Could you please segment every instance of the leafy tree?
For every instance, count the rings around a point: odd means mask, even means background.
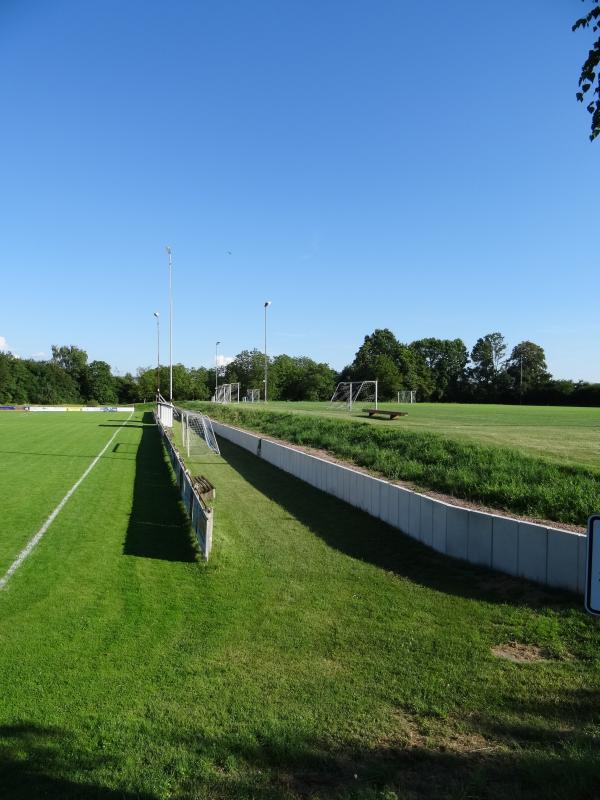
[[[402,376],[395,361],[388,355],[384,354],[380,354],[375,357],[373,365],[373,372],[377,376],[378,384],[378,398],[382,400],[394,400],[403,383]]]
[[[60,346],[52,345],[52,362],[64,370],[73,377],[80,387],[83,382],[88,359],[87,353],[79,347],[73,345],[69,346]]]
[[[593,93],[597,97],[588,103],[587,110],[592,115],[590,140],[593,141],[600,133],[600,72],[597,67],[600,63],[600,37],[593,44],[582,67],[579,79],[579,90],[576,94],[577,100],[583,103],[585,95],[595,86]],[[574,31],[591,27],[594,33],[600,29],[600,8],[597,0],[592,0],[594,7],[584,16],[578,19],[571,28]]]
[[[208,400],[212,395],[208,382],[208,370],[203,367],[189,370],[190,388],[190,392],[189,399],[196,400]]]
[[[471,359],[473,366],[471,373],[474,380],[478,387],[488,391],[499,388],[499,378],[502,372],[503,360],[506,350],[506,343],[501,333],[494,332],[478,339],[471,353]]]
[[[366,336],[363,343],[357,352],[354,360],[348,369],[349,379],[366,380],[384,380],[386,384],[385,392],[389,391],[392,384],[405,389],[416,389],[421,396],[428,395],[431,390],[430,380],[424,363],[408,345],[401,343],[389,329],[377,329],[370,335]],[[398,375],[392,375],[389,366],[389,360],[395,365]],[[384,376],[380,377],[377,370],[379,364],[384,371]],[[380,357],[386,357],[380,362]]]
[[[448,339],[426,338],[413,342],[410,346],[425,364],[432,382],[431,399],[436,400],[444,400],[457,398],[464,389],[466,377],[466,367],[469,357],[467,349],[462,339],[446,340]]]
[[[95,360],[86,366],[83,376],[83,394],[86,401],[95,401],[101,404],[114,404],[117,400],[117,395],[115,379],[112,375],[110,366],[107,362]]]
[[[135,403],[138,399],[138,385],[135,379],[130,373],[127,373],[123,376],[115,376],[114,380],[115,384],[115,388],[117,395],[117,402],[120,404],[130,404]]]
[[[329,399],[332,395],[335,383],[335,372],[326,364],[318,363],[307,357],[292,357],[284,354],[274,358],[269,372],[270,378],[270,396],[275,399],[299,401],[300,400],[322,400]]]
[[[394,362],[398,367],[404,360],[403,346],[392,332],[387,329],[376,329],[372,334],[365,336],[363,343],[357,352],[351,367],[352,377],[359,379],[368,380],[376,378],[374,367],[377,356],[386,356]]]
[[[219,383],[225,382],[230,383],[240,382],[240,395],[244,396],[248,388],[261,388],[261,397],[264,390],[264,369],[265,365],[264,354],[257,349],[241,351],[230,364],[226,367],[224,377],[219,379]],[[214,387],[214,370],[212,370],[212,377],[213,381],[211,389]],[[273,393],[269,392],[271,399],[277,399]]]
[[[507,373],[512,379],[514,387],[521,395],[526,394],[532,390],[538,389],[548,383],[551,377],[547,370],[544,350],[541,346],[529,341],[523,341],[514,347],[507,362]]]

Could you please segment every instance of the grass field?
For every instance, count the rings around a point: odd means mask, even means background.
[[[190,465],[217,486],[213,556],[208,565],[198,563],[155,426],[139,413],[125,426],[0,596],[0,796],[13,799],[40,797],[115,800],[184,798],[413,800],[423,798],[593,798],[600,778],[597,750],[600,727],[600,632],[575,598],[530,587],[437,556],[379,522],[299,482],[224,441],[221,458],[206,455]],[[16,493],[29,464],[39,507],[34,515],[25,494],[0,523],[3,557],[7,563],[123,422],[119,415],[23,418],[0,415],[3,470],[0,491],[2,508]],[[514,663],[491,652],[528,653],[529,663]]]
[[[581,408],[534,406],[420,403],[413,404],[379,403],[381,408],[401,408],[408,412],[408,416],[392,422],[384,419],[369,419],[362,410],[373,405],[359,402],[351,414],[332,408],[328,402],[270,402],[266,404],[253,404],[251,408],[314,415],[325,418],[348,419],[380,427],[392,427],[411,431],[436,433],[459,440],[517,449],[524,453],[555,460],[563,464],[591,466],[600,468],[600,408]]]
[[[259,405],[191,403],[185,405],[202,409],[217,419],[300,445],[320,449],[379,474],[390,480],[407,482],[421,491],[434,491],[506,512],[534,519],[585,526],[589,516],[600,508],[600,468],[589,465],[564,462],[556,456],[548,457],[515,447],[482,443],[475,432],[471,437],[442,434],[448,427],[437,419],[438,430],[434,432],[405,427],[405,417],[398,421],[378,420],[357,424],[365,418],[321,413],[321,409],[293,411],[294,404],[279,404],[274,411]],[[484,407],[474,409],[478,423],[472,426],[477,431],[481,430]],[[570,428],[565,425],[562,434],[565,445],[569,438]],[[545,438],[541,424],[536,434],[539,444]],[[467,406],[454,414],[470,414],[471,407]],[[516,442],[518,427],[513,426],[510,432]],[[447,414],[445,406],[440,406],[439,415]],[[529,414],[529,429],[536,416]],[[507,415],[518,413],[509,408]]]

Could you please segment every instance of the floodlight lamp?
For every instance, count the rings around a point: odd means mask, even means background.
[[[154,316],[158,319],[160,315],[158,311],[155,311],[154,314]]]
[[[264,303],[264,307],[267,308],[272,304],[272,301],[267,301]]]
[[[168,255],[171,255],[172,253],[171,247],[167,246],[166,245],[165,249]]]

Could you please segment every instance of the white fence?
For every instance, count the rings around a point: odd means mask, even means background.
[[[182,500],[197,538],[200,550],[204,559],[208,560],[212,547],[213,519],[213,511],[204,504],[196,492],[192,483],[191,477],[171,439],[167,434],[165,428],[155,412],[155,418],[174,471]]]
[[[389,482],[275,442],[213,420],[214,429],[217,434],[303,481],[356,507],[398,529],[402,532],[441,553],[514,576],[521,577],[546,585],[584,594],[587,539],[586,535],[448,504]]]

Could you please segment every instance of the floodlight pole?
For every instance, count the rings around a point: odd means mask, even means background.
[[[173,400],[173,382],[172,359],[172,251],[170,247],[166,245],[166,251],[168,255],[169,263],[169,361],[170,365],[169,390],[169,398],[172,405]]]
[[[264,402],[267,403],[268,397],[268,367],[267,344],[267,308],[271,305],[271,301],[266,301],[264,304],[264,347],[265,369],[265,379],[264,377],[265,391]]]
[[[523,354],[521,351],[520,358],[520,402],[522,405],[523,387]]]
[[[157,329],[157,394],[160,394],[160,316],[159,312],[154,312],[154,316],[156,317]]]
[[[217,401],[218,378],[218,347],[221,342],[217,341],[215,345],[215,401]]]

